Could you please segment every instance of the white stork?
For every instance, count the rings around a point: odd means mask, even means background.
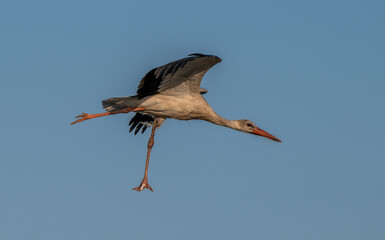
[[[155,130],[168,118],[184,120],[198,119],[208,121],[215,124],[244,132],[262,136],[276,141],[281,142],[279,139],[257,127],[254,123],[249,120],[228,120],[218,115],[209,105],[202,95],[208,91],[200,86],[202,78],[209,69],[223,60],[217,56],[194,53],[185,58],[175,61],[154,69],[148,72],[141,81],[138,87],[137,95],[129,97],[124,97],[110,98],[102,101],[103,108],[108,112],[97,114],[91,114],[83,113],[75,118],[81,118],[70,124],[73,124],[93,118],[121,113],[136,112],[136,114],[131,120],[129,125],[131,125],[130,132],[135,128],[135,135],[142,127],[142,134],[148,126],[152,126],[152,130],[150,138],[148,142],[148,149],[144,177],[139,187],[132,190],[142,191],[145,187],[153,191],[148,182],[148,170],[150,154],[154,143],[154,138]]]

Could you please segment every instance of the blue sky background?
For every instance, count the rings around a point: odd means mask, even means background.
[[[0,97],[2,109],[0,131],[0,239],[235,239],[350,239],[385,239],[385,143],[384,139],[385,129],[385,1],[377,1],[161,1],[4,1],[0,2]],[[133,95],[142,76],[151,69],[195,52],[218,55],[224,60],[206,74],[201,85],[209,90],[206,99],[219,114],[230,119],[250,119],[263,129],[281,138],[282,144],[199,121],[167,120],[157,133],[150,166],[149,181],[155,191],[132,192],[142,179],[149,133],[135,136],[128,133],[128,121],[132,115],[118,115],[92,120],[73,126],[69,125],[80,112],[102,113],[100,100],[111,97]]]

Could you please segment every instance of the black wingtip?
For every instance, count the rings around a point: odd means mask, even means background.
[[[138,135],[137,134],[142,127],[144,125],[141,123],[139,123],[137,128],[136,129],[134,133],[134,135]]]
[[[147,128],[147,125],[144,125],[142,129],[142,132],[141,133],[143,134]]]
[[[191,53],[193,54],[189,54],[188,56],[192,56],[201,57],[210,56],[208,55],[207,55],[199,53]]]
[[[143,134],[147,128],[153,124],[154,119],[152,116],[139,113],[136,113],[129,123],[130,128],[128,132],[132,132],[135,128],[135,131],[133,132],[135,135],[140,132],[138,131],[141,129],[142,129],[141,133]]]
[[[189,54],[188,56],[195,57],[212,57],[216,59],[217,59],[218,62],[221,62],[222,60],[222,59],[214,55],[209,55],[198,53],[191,53],[193,54]]]

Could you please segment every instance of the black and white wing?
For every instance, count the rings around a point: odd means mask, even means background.
[[[195,53],[196,54],[190,54],[189,57],[181,59],[151,70],[143,78],[140,82],[137,92],[137,97],[140,99],[149,96],[157,94],[162,92],[171,91],[175,94],[184,94],[190,92],[202,92],[200,86],[201,80],[205,73],[214,65],[222,61],[219,57],[211,55],[207,55]]]

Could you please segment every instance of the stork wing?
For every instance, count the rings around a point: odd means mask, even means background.
[[[207,55],[195,53],[196,54],[190,54],[189,57],[175,61],[154,69],[147,73],[141,81],[138,87],[137,94],[139,99],[167,91],[171,91],[175,94],[185,94],[191,92],[201,93],[200,85],[202,77],[214,65],[222,61],[220,58],[212,55]]]
[[[154,119],[154,117],[153,116],[139,113],[135,113],[137,114],[130,120],[129,125],[130,127],[131,125],[129,132],[133,131],[135,129],[134,135],[135,133],[135,135],[140,131],[138,130],[142,129],[142,135],[148,127],[152,126]]]

